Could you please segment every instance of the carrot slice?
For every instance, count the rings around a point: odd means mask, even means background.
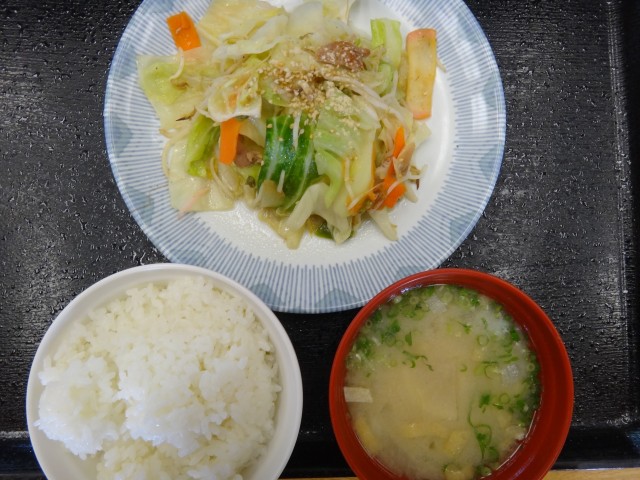
[[[220,151],[219,158],[220,162],[227,165],[232,163],[235,159],[237,152],[237,148],[240,126],[241,122],[235,118],[230,118],[220,124]]]
[[[183,11],[167,18],[167,23],[175,44],[176,46],[184,51],[199,47],[201,44],[199,36],[194,23],[190,16],[185,12]]]
[[[397,130],[395,135],[394,142],[394,149],[392,155],[396,158],[398,157],[405,145],[404,129],[401,125]]]
[[[387,175],[383,181],[383,189],[385,193],[386,191],[386,195],[383,205],[389,208],[393,208],[406,191],[406,186],[402,183],[397,184],[390,192],[389,190],[396,181],[395,176]]]

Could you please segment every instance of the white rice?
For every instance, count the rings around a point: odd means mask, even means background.
[[[45,360],[45,366],[39,376],[44,388],[39,405],[39,419],[34,423],[51,439],[61,441],[72,454],[97,462],[97,479],[241,479],[243,470],[262,454],[273,433],[277,398],[280,387],[274,349],[266,331],[244,300],[215,288],[205,277],[184,277],[165,284],[150,284],[127,291],[126,295],[92,311],[82,322],[74,322],[56,352]]]

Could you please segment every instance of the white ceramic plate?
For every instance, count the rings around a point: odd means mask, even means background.
[[[145,0],[131,19],[117,48],[108,77],[104,113],[107,148],[114,175],[121,193],[134,218],[148,237],[170,261],[206,267],[231,277],[251,290],[276,311],[315,313],[335,311],[358,307],[388,285],[407,275],[439,266],[460,244],[472,230],[491,196],[502,160],[505,137],[505,103],[499,71],[488,41],[470,10],[461,0],[358,0],[351,11],[355,25],[367,29],[369,18],[386,17],[400,19],[405,33],[414,28],[431,27],[438,31],[438,54],[446,70],[437,74],[432,118],[428,122],[433,136],[417,150],[417,164],[427,166],[415,204],[403,201],[392,214],[398,227],[399,241],[390,242],[371,225],[364,225],[355,237],[341,245],[319,238],[307,237],[297,250],[289,250],[278,236],[256,218],[255,213],[241,206],[231,212],[209,212],[179,216],[169,203],[167,183],[162,171],[160,158],[163,142],[154,113],[138,85],[135,62],[138,53],[171,54],[176,51],[164,21],[168,15],[185,9],[197,20],[207,8],[209,0]],[[277,2],[289,8],[295,0]]]

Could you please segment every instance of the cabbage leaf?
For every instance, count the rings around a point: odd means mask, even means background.
[[[206,90],[219,73],[215,66],[200,63],[200,56],[205,50],[195,49],[201,51],[188,54],[165,56],[141,55],[137,57],[138,80],[141,88],[157,114],[162,129],[169,130],[180,126],[180,122],[192,116],[201,102]]]
[[[244,62],[242,67],[234,72],[219,77],[213,81],[209,91],[207,103],[208,114],[216,121],[220,123],[234,117],[245,116],[258,118],[261,116],[262,98],[259,91],[259,85],[258,70],[261,64],[259,60],[253,57]]]
[[[225,41],[230,44],[249,37],[272,17],[285,13],[284,8],[276,7],[265,1],[257,0],[236,0],[232,1],[222,0],[213,0],[197,26],[199,34],[218,47]]]
[[[289,229],[295,231],[302,229],[307,221],[313,215],[317,215],[326,221],[329,230],[333,238],[336,243],[342,243],[348,239],[352,233],[352,226],[350,217],[337,212],[332,208],[327,206],[324,200],[329,186],[323,182],[319,182],[308,187],[294,208],[289,217],[285,220],[284,225]]]
[[[373,146],[379,122],[375,112],[367,107],[364,101],[355,96],[351,97],[334,87],[328,91],[326,102],[319,115],[313,140],[318,168],[318,172],[327,175],[329,184],[325,200],[327,207],[333,203],[341,189],[346,189],[348,195],[344,196],[347,202],[364,193],[372,187],[374,170],[373,165]]]

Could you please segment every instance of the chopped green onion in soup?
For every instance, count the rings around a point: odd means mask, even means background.
[[[539,401],[538,362],[528,343],[527,336],[499,304],[474,290],[450,285],[438,285],[408,290],[377,309],[362,327],[348,355],[345,383],[345,395],[354,428],[363,447],[391,470],[412,479],[449,480],[472,480],[488,475],[510,457],[527,433]]]

